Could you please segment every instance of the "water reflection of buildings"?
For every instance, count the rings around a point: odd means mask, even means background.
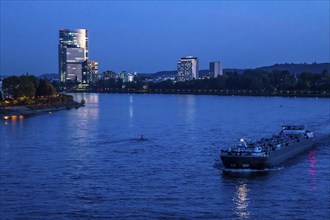
[[[186,123],[193,123],[195,121],[196,115],[196,99],[194,95],[183,95],[181,101],[183,105],[183,108],[184,112],[183,112]]]
[[[97,122],[99,118],[99,95],[94,93],[77,93],[75,94],[74,95],[74,99],[78,101],[78,102],[83,99],[87,104],[85,105],[88,105],[88,108],[81,108],[79,114],[80,119],[84,122],[83,126],[90,126],[89,123],[90,122],[92,121]]]
[[[237,185],[236,187],[236,191],[235,196],[233,199],[235,206],[235,212],[237,216],[241,219],[245,219],[249,218],[248,206],[249,204],[248,191],[247,184],[245,184],[242,182]]]
[[[99,96],[95,94],[90,94],[88,97],[88,99],[89,103],[93,103],[98,104],[99,102]],[[83,98],[85,99],[87,97],[84,96]]]
[[[133,108],[133,96],[130,96],[129,99],[129,118],[132,119],[134,115]]]
[[[310,178],[310,189],[313,191],[317,190],[316,181],[316,176],[315,178],[316,170],[316,162],[317,162],[315,158],[315,153],[314,151],[310,151],[309,154],[309,163],[310,163],[309,167],[309,171],[308,171]]]

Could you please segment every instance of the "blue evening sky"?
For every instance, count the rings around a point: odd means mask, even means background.
[[[46,73],[58,73],[58,30],[64,28],[86,28],[89,32],[89,59],[99,61],[99,68],[100,72],[107,70],[121,71],[125,70],[145,73],[166,70],[175,70],[177,61],[181,57],[190,55],[197,56],[200,61],[200,69],[207,69],[210,61],[220,60],[225,68],[253,68],[278,63],[329,62],[329,1],[204,1],[137,1],[133,2],[110,1],[5,1],[1,0],[1,65],[0,74],[5,75],[30,73],[38,75]]]

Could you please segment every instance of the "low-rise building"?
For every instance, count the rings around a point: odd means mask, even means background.
[[[119,76],[118,75],[116,72],[112,71],[108,71],[110,70],[106,71],[103,72],[101,77],[103,81],[104,80],[115,79]]]
[[[130,73],[126,71],[124,71],[120,74],[120,78],[123,80],[124,84],[126,82],[133,82],[134,80],[134,78],[137,74],[135,71],[134,74]]]

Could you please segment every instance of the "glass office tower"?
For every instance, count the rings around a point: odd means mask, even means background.
[[[58,50],[59,66],[59,78],[61,82],[69,81],[69,80],[78,82],[82,82],[82,76],[83,62],[88,60],[88,33],[86,29],[75,29],[71,30],[67,29],[60,29],[59,32],[59,46]]]

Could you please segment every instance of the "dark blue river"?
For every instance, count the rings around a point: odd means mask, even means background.
[[[87,105],[82,108],[48,113],[10,121],[0,120],[1,144],[0,153],[0,219],[93,219],[97,218],[130,219],[194,219],[198,218],[213,219],[329,219],[330,212],[330,99],[302,98],[175,95],[100,94],[73,94],[78,101],[84,98]],[[314,130],[317,137],[316,146],[284,165],[272,170],[256,172],[224,173],[219,158],[220,150],[241,138],[255,139],[276,134],[282,124],[307,125],[310,130]],[[138,140],[143,134],[145,141]]]

